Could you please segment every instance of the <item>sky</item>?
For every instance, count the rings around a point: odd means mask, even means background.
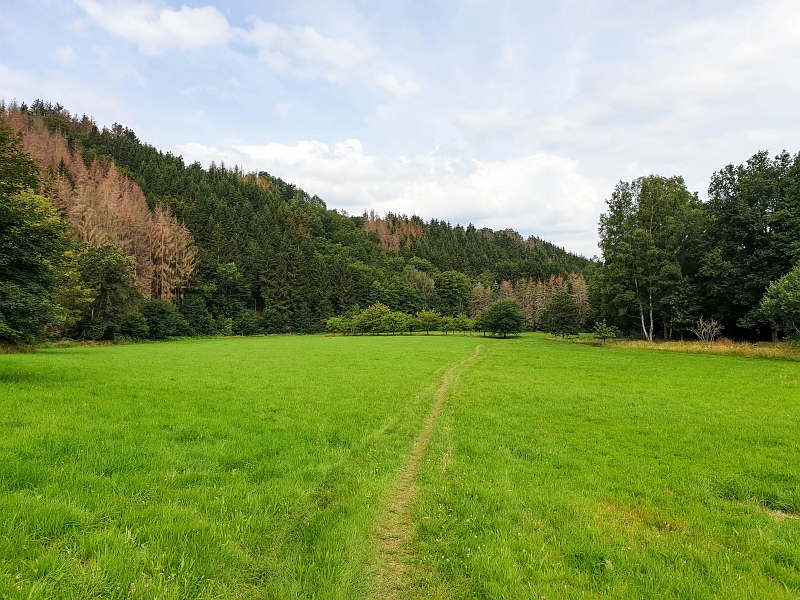
[[[800,0],[491,0],[432,1],[372,0],[175,1],[147,0],[40,0],[36,2],[4,2],[0,14],[0,100],[29,103],[38,98],[63,105],[74,114],[92,116],[100,127],[122,123],[145,142],[194,162],[239,165],[246,171],[265,171],[322,198],[330,208],[354,214],[390,212],[535,235],[588,257],[598,254],[597,221],[617,182],[653,174],[684,177],[688,188],[704,199],[711,175],[728,164],[741,164],[759,150],[799,152],[800,140]]]

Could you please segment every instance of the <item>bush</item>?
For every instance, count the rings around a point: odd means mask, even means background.
[[[341,317],[329,317],[326,322],[326,329],[329,333],[340,334],[344,332],[345,328],[345,320]]]
[[[131,340],[136,340],[147,339],[149,335],[149,328],[147,320],[141,312],[136,311],[127,315],[120,325],[119,331],[122,336]]]
[[[233,319],[226,317],[220,317],[215,320],[215,329],[218,335],[229,336],[233,335]]]
[[[164,300],[150,300],[142,309],[141,313],[145,317],[149,331],[148,338],[156,340],[162,340],[171,337],[183,336],[191,334],[191,329],[186,320],[174,305]]]
[[[257,312],[252,309],[245,309],[240,311],[234,320],[232,328],[235,335],[254,335],[262,333],[260,318]]]
[[[593,334],[596,339],[600,340],[601,343],[605,343],[609,339],[613,339],[619,336],[619,331],[616,327],[608,325],[605,319],[596,323],[593,329]]]
[[[278,334],[284,332],[284,321],[280,312],[271,307],[266,307],[260,316],[259,321],[259,327],[261,331],[266,334]]]
[[[181,305],[180,310],[194,334],[199,335],[213,335],[215,331],[214,321],[212,316],[208,309],[204,297],[198,294],[190,293],[184,297]]]

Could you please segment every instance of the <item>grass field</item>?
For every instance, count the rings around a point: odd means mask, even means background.
[[[531,335],[509,340],[454,336],[334,337],[315,336],[221,339],[96,348],[49,349],[33,355],[0,355],[0,598],[368,598],[372,597],[423,598],[790,598],[800,596],[800,363],[566,344]]]

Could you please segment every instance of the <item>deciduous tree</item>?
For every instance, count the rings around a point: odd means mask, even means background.
[[[487,331],[495,335],[501,335],[504,339],[509,334],[514,335],[523,331],[525,324],[525,318],[524,314],[520,312],[516,300],[512,298],[498,300],[494,302],[487,308],[482,311],[476,321],[483,331]]]
[[[607,203],[609,211],[600,216],[600,244],[603,255],[603,262],[596,279],[601,300],[600,312],[602,316],[630,327],[632,323],[630,319],[635,318],[644,338],[652,341],[658,321],[667,333],[678,307],[676,293],[684,276],[682,265],[686,242],[693,230],[693,224],[699,217],[701,206],[696,196],[689,193],[681,177],[666,178],[657,176],[647,176],[628,183],[620,181]]]
[[[577,303],[568,292],[562,291],[553,295],[548,305],[542,313],[542,326],[544,330],[550,333],[554,336],[560,336],[563,338],[569,335],[578,335],[581,321],[581,310]]]
[[[42,335],[46,326],[56,319],[56,306],[53,300],[53,291],[56,284],[57,267],[67,249],[66,226],[58,217],[46,198],[34,194],[32,188],[37,184],[36,164],[21,148],[20,139],[4,124],[0,122],[0,342],[15,344],[33,342]]]

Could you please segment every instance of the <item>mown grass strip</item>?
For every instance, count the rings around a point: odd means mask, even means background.
[[[376,523],[376,560],[378,571],[378,597],[387,599],[402,598],[414,530],[408,504],[414,500],[417,490],[415,481],[423,458],[425,454],[446,400],[448,390],[467,365],[479,358],[483,345],[478,345],[470,356],[451,365],[445,372],[435,390],[433,403],[422,428],[414,439],[411,450],[401,470],[393,487],[389,490],[385,508],[380,515]]]

